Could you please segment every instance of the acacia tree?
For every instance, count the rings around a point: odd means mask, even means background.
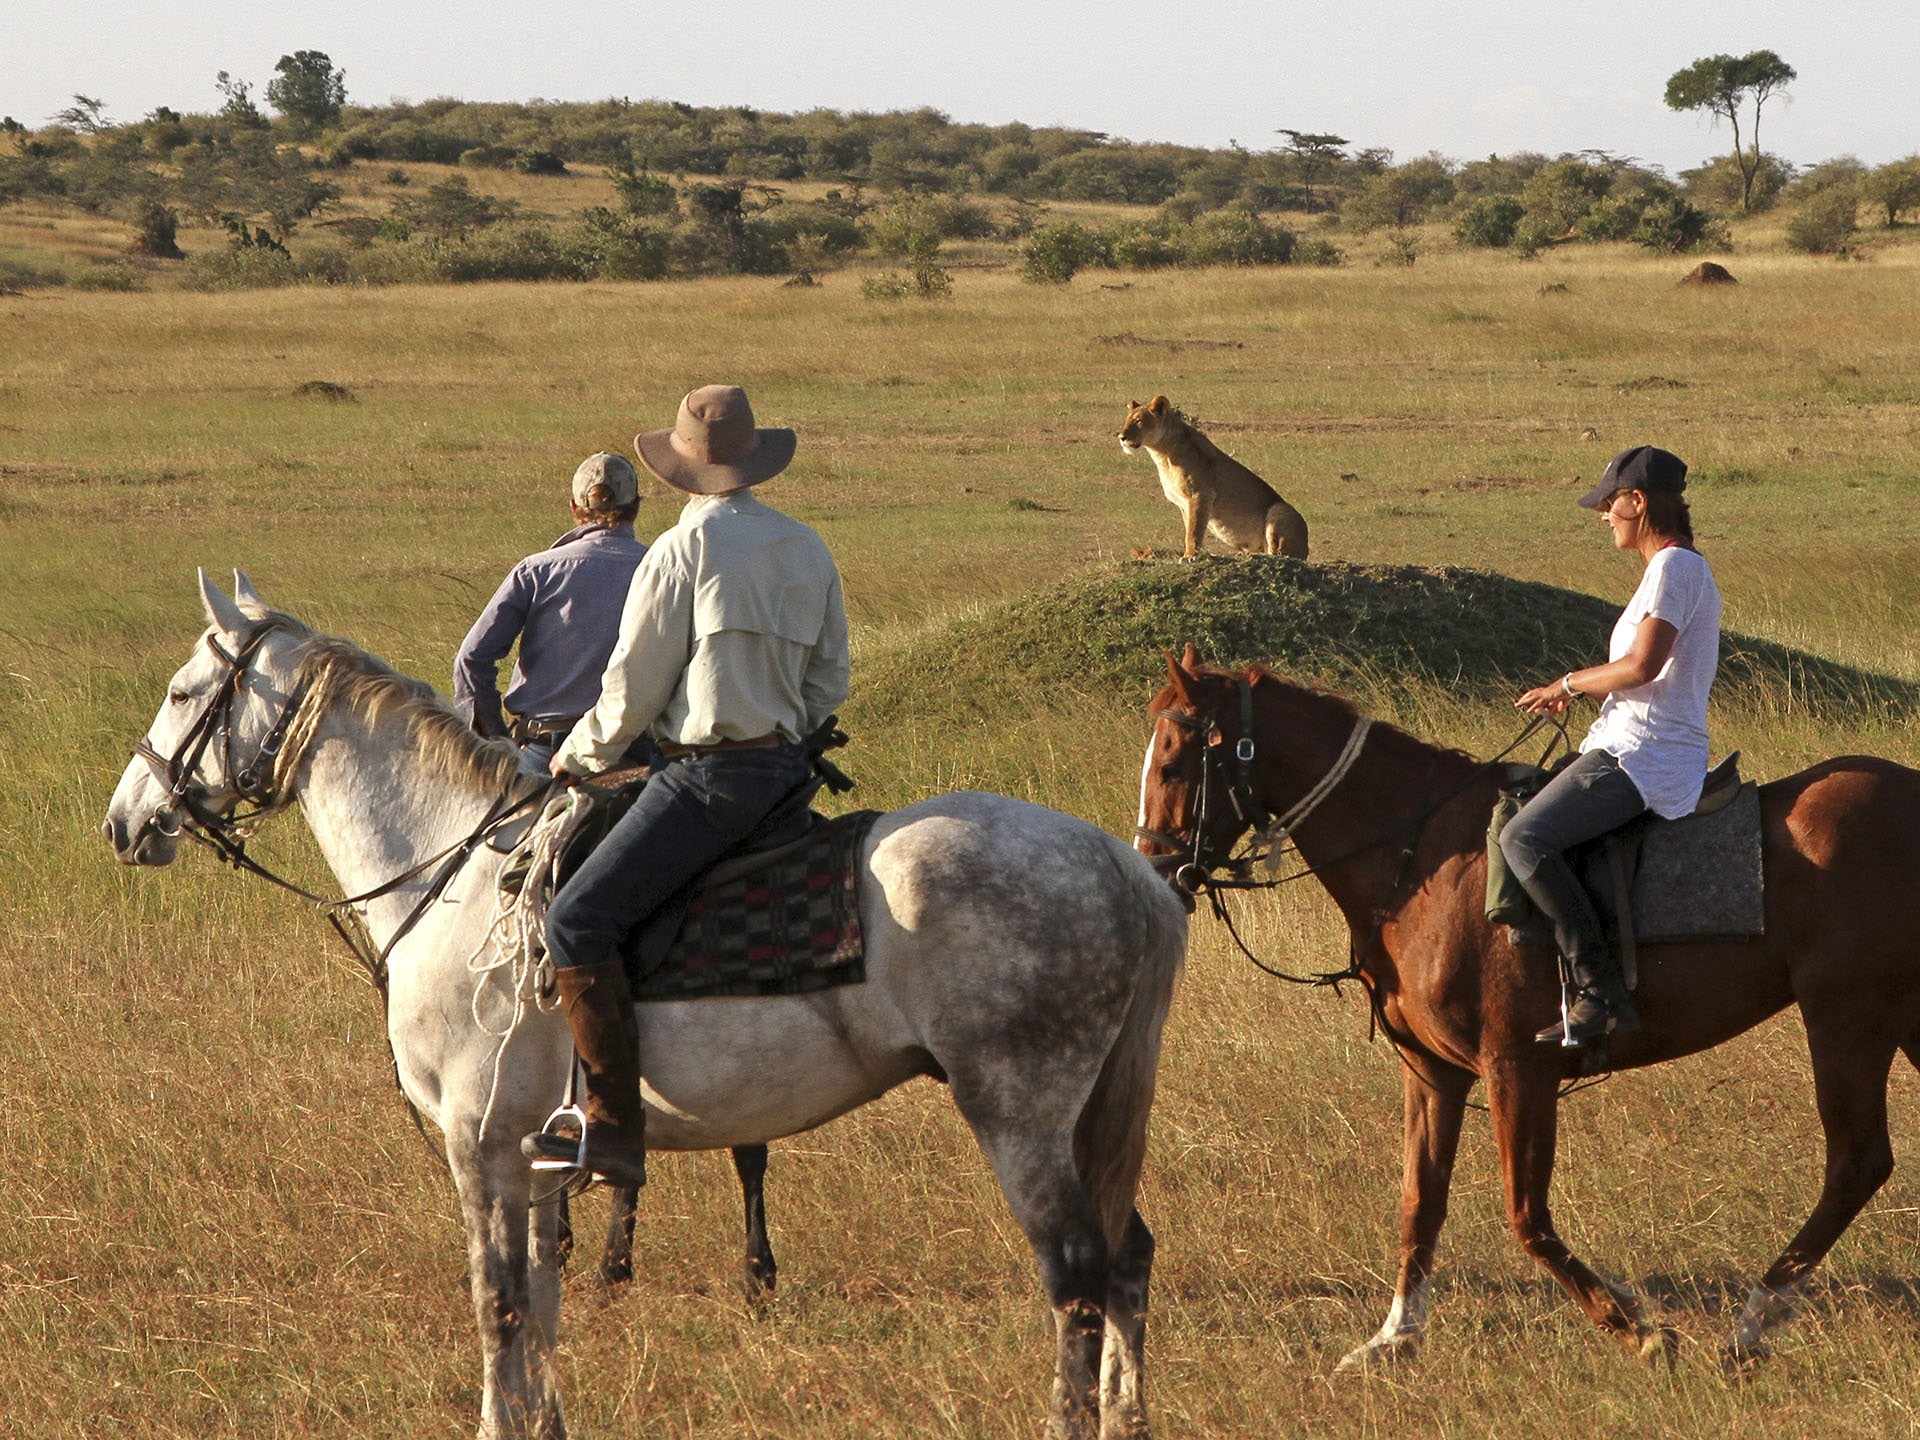
[[[1313,133],[1282,127],[1275,132],[1288,137],[1288,149],[1293,156],[1302,181],[1304,209],[1313,210],[1312,184],[1318,174],[1331,172],[1344,157],[1342,151],[1350,142],[1334,133]]]
[[[267,84],[266,99],[276,110],[308,129],[316,130],[338,120],[345,98],[344,72],[334,67],[328,55],[316,50],[302,50],[280,58],[275,66],[276,77]]]
[[[1772,50],[1759,50],[1741,57],[1718,55],[1700,59],[1669,77],[1665,92],[1665,104],[1677,111],[1706,110],[1716,118],[1725,117],[1732,126],[1734,159],[1742,177],[1742,210],[1751,210],[1754,179],[1761,165],[1759,127],[1761,110],[1767,100],[1797,78],[1796,71]],[[1750,101],[1752,107],[1751,152],[1743,151],[1740,124],[1741,108]]]

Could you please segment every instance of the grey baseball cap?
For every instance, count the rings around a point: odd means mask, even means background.
[[[585,509],[613,509],[633,503],[639,498],[637,473],[633,465],[621,455],[609,452],[598,452],[581,463],[573,475],[572,496],[574,503]]]

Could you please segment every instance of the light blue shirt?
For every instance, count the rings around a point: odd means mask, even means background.
[[[518,642],[518,654],[504,704],[536,728],[568,728],[597,702],[603,672],[618,636],[620,618],[633,575],[648,549],[635,539],[631,525],[591,524],[569,531],[546,549],[520,561],[506,577],[461,644],[454,665],[454,702],[470,723],[490,734],[506,734],[496,668]]]

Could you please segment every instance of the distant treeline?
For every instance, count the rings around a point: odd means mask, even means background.
[[[1342,253],[1324,237],[1305,243],[1263,216],[1305,215],[1354,233],[1386,228],[1406,264],[1418,254],[1411,227],[1442,218],[1462,244],[1530,250],[1570,241],[1627,240],[1670,252],[1727,245],[1726,214],[1795,199],[1794,243],[1812,251],[1844,248],[1863,202],[1892,225],[1920,203],[1920,159],[1870,169],[1845,158],[1802,173],[1767,155],[1751,194],[1729,156],[1674,177],[1605,153],[1497,155],[1461,164],[1434,154],[1404,162],[1336,135],[1280,129],[1269,148],[1210,148],[1131,142],[1076,128],[960,124],[938,111],[777,113],[656,101],[477,103],[447,99],[367,108],[320,100],[309,114],[265,115],[223,74],[224,108],[204,116],[163,109],[129,125],[102,122],[100,102],[85,99],[37,132],[5,120],[12,144],[0,143],[0,201],[51,201],[126,220],[136,253],[175,259],[181,216],[226,228],[230,254],[202,265],[207,283],[498,278],[643,278],[719,272],[772,273],[824,266],[861,249],[901,258],[925,281],[944,239],[994,237],[1019,245],[1030,277],[1058,281],[1087,266],[1338,263]],[[606,166],[616,185],[617,207],[584,207],[560,222],[522,215],[453,177],[401,200],[386,218],[344,217],[295,261],[286,242],[339,204],[339,172],[356,164],[385,165],[392,185],[407,184],[406,164],[426,162],[564,176],[580,165]],[[1047,202],[1105,202],[1153,208],[1152,217],[1105,227],[1046,220]],[[801,180],[826,186],[823,199],[798,202],[777,187]],[[282,64],[311,59],[309,79],[340,81],[324,56],[305,51]]]

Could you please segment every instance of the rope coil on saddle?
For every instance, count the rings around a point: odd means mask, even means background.
[[[505,1050],[530,1010],[552,1013],[560,1004],[553,980],[554,967],[544,944],[545,918],[549,900],[559,881],[559,867],[588,815],[588,807],[578,802],[573,789],[563,789],[550,798],[524,838],[504,862],[503,869],[525,868],[525,878],[516,891],[496,886],[492,919],[478,947],[466,958],[465,969],[476,978],[469,1009],[477,1029],[497,1040],[488,1095],[479,1123],[479,1134],[484,1138],[497,1100]],[[504,971],[513,1007],[503,1029],[492,1029],[480,1012],[485,977]]]

